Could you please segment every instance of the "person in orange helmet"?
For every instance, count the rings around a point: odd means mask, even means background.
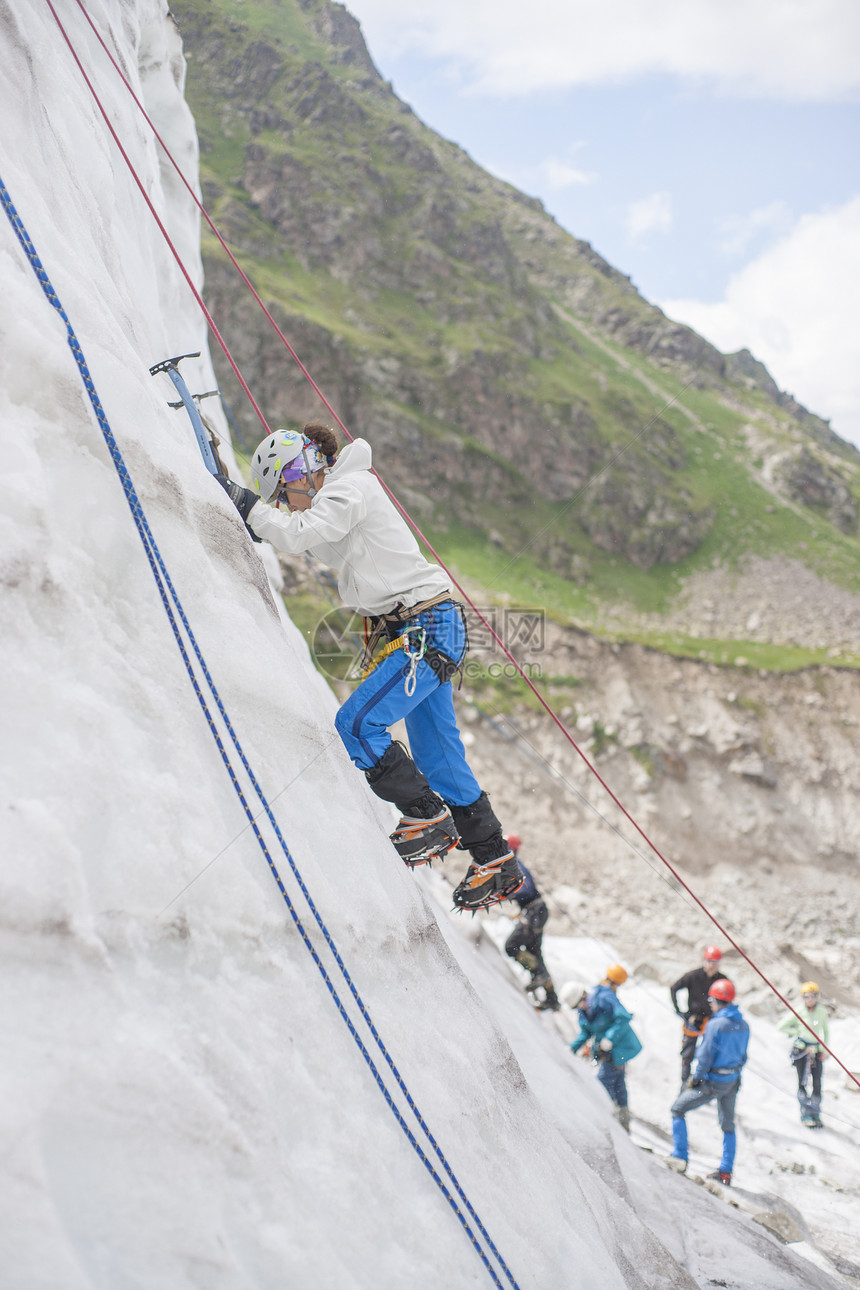
[[[632,1015],[617,998],[617,988],[629,978],[627,972],[621,964],[612,964],[607,969],[605,978],[589,992],[579,1010],[580,1033],[570,1046],[572,1052],[577,1053],[590,1041],[591,1055],[599,1064],[598,1078],[616,1107],[616,1115],[623,1128],[630,1133],[630,1114],[625,1074],[626,1064],[641,1051],[642,1045],[631,1026]]]
[[[778,1023],[777,1029],[793,1040],[790,1059],[795,1068],[798,1081],[798,1097],[802,1125],[812,1129],[822,1128],[821,1109],[822,1064],[827,1055],[823,1046],[829,1042],[829,1018],[826,1010],[820,1002],[820,990],[815,982],[807,981],[800,988],[803,1004],[801,1021],[791,1012]]]

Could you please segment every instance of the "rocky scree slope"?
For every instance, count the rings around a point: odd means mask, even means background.
[[[654,843],[745,949],[787,990],[810,977],[818,980],[830,1001],[855,1006],[860,988],[860,882],[855,861],[860,848],[860,773],[856,753],[860,713],[860,694],[853,673],[824,667],[781,676],[679,660],[637,645],[611,645],[569,628],[550,630],[540,655],[550,698],[590,760]],[[554,928],[603,937],[634,962],[667,957],[684,959],[720,936],[614,805],[548,716],[520,703],[500,701],[498,687],[466,685],[458,707],[472,764],[502,818],[526,840],[528,861],[547,890],[556,891]],[[762,984],[736,957],[731,964],[748,991]],[[764,989],[759,999],[765,1011],[779,1010]]]

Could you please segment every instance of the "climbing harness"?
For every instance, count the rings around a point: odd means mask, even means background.
[[[419,663],[425,656],[427,649],[427,633],[425,627],[406,627],[402,634],[391,640],[361,667],[361,680],[365,681],[383,661],[393,653],[402,650],[406,656],[407,663],[403,687],[408,698],[414,695],[417,679],[417,668]]]
[[[802,1017],[704,903],[623,804],[486,618],[479,610],[412,518],[375,470],[374,473],[395,507],[433,558],[450,575],[452,587],[456,587],[501,651],[516,669],[526,685],[577,755],[627,821],[669,872],[675,881],[788,1010],[802,1022]],[[191,198],[293,360],[336,423],[351,441],[352,436],[279,326],[208,213],[109,49],[81,0],[77,4],[103,50],[137,106]],[[209,326],[267,432],[271,433],[264,416],[251,392],[172,242],[126,152],[80,60],[52,1],[45,1],[129,170],[207,321]],[[859,1088],[860,1080],[826,1045],[821,1045]]]
[[[359,670],[362,680],[366,679],[385,658],[398,649],[403,649],[406,655],[408,670],[404,681],[406,695],[412,698],[416,685],[418,664],[423,658],[437,675],[442,684],[459,675],[462,681],[462,661],[468,649],[468,632],[462,605],[452,600],[447,591],[407,609],[398,606],[393,612],[364,620],[364,650]],[[455,661],[435,646],[428,643],[428,631],[422,626],[409,626],[410,622],[434,607],[442,604],[452,606],[461,614],[465,635],[465,643],[460,659]],[[376,647],[386,633],[389,637],[388,643],[379,651]],[[392,638],[392,633],[403,627],[402,631]]]
[[[361,679],[364,680],[383,662],[385,658],[403,647],[406,640],[405,635],[401,635],[389,642],[374,655],[372,659],[361,667]]]
[[[459,1205],[411,1130],[350,1017],[291,900],[242,787],[189,654],[189,645],[235,750],[303,896],[352,997],[396,1083],[460,1200],[514,1290],[520,1290],[440,1149],[379,1034],[300,873],[266,797],[240,743],[162,557],[97,392],[76,335],[4,183],[0,177],[0,203],[50,304],[56,309],[65,326],[70,347],[125,495],[189,679],[236,793],[292,919],[325,984],[328,991],[396,1121],[455,1214],[495,1285],[502,1289],[502,1283]]]

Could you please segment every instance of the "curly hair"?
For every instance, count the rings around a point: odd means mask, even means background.
[[[339,449],[337,435],[333,428],[320,421],[310,421],[303,426],[303,435],[316,444],[322,454],[327,457],[329,466],[333,464]]]

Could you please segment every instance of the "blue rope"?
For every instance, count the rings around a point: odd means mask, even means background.
[[[241,786],[202,689],[177,624],[178,616],[237,754],[270,823],[311,912],[374,1039],[407,1102],[464,1207],[515,1290],[520,1289],[481,1222],[425,1122],[385,1046],[318,911],[292,857],[269,804],[245,756],[174,587],[101,404],[77,337],[1,177],[0,200],[14,231],[49,302],[56,309],[66,326],[67,338],[124,492],[191,683],[232,783],[292,919],[329,992],[397,1122],[459,1220],[495,1285],[502,1285],[468,1222],[467,1218],[410,1129],[347,1012],[292,903]]]

